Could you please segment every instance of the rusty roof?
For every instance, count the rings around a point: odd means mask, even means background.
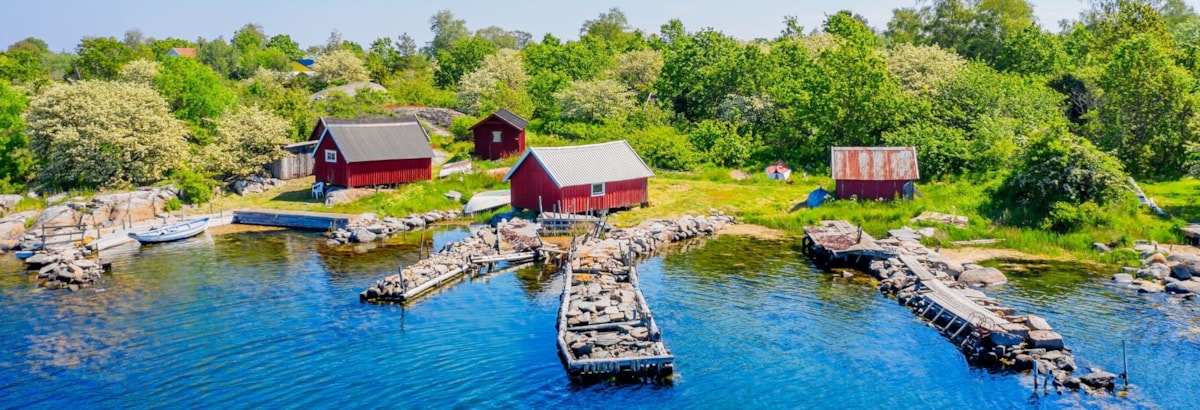
[[[874,181],[893,180],[916,180],[920,179],[916,151],[914,147],[833,147],[831,164],[833,180],[870,180]]]

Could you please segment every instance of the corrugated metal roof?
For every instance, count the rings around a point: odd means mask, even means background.
[[[528,121],[514,113],[503,108],[488,116],[481,120],[469,129],[473,129],[478,125],[483,123],[492,117],[496,117],[520,130],[524,130],[528,126]]]
[[[346,161],[350,163],[386,160],[427,158],[432,158],[433,152],[429,144],[430,140],[423,128],[418,123],[399,123],[335,124],[327,122],[327,130],[322,139],[328,137],[333,139]]]
[[[526,160],[532,157],[545,169],[550,177],[559,188],[597,183],[628,180],[654,176],[653,172],[630,146],[624,140],[588,145],[560,147],[528,148],[503,180],[507,182]]]
[[[916,151],[914,147],[833,147],[831,164],[833,180],[870,180],[874,181],[889,180],[920,180]]]
[[[354,119],[330,117],[320,117],[319,121],[323,121],[327,125],[367,124],[411,123],[418,122],[415,116],[409,115],[402,115],[400,116],[393,116],[370,118],[354,118]]]

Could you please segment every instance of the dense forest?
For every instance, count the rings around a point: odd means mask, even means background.
[[[286,34],[269,34],[264,27],[248,23],[227,39],[153,39],[134,29],[116,37],[83,38],[72,53],[52,53],[39,38],[21,39],[0,56],[0,190],[110,188],[172,180],[184,186],[193,201],[204,202],[216,183],[252,174],[280,154],[279,144],[307,138],[317,116],[383,116],[392,105],[417,105],[452,108],[465,113],[450,129],[459,135],[479,116],[504,107],[530,119],[531,144],[567,144],[627,139],[654,168],[687,171],[710,168],[758,168],[779,158],[812,174],[827,171],[831,146],[912,145],[918,149],[923,180],[970,178],[1001,182],[991,194],[997,207],[1020,202],[1029,214],[1008,216],[1015,223],[1081,223],[1124,194],[1126,176],[1150,180],[1174,180],[1199,172],[1200,15],[1180,0],[1093,0],[1075,21],[1060,21],[1056,31],[1042,28],[1025,0],[933,0],[894,10],[891,21],[874,26],[849,10],[826,16],[821,28],[798,27],[795,17],[781,16],[781,31],[776,38],[737,39],[710,28],[689,28],[680,20],[667,21],[656,33],[632,29],[622,11],[614,8],[582,23],[578,39],[564,41],[549,34],[537,41],[529,33],[492,26],[474,30],[447,9],[429,18],[434,40],[420,47],[407,33],[375,40],[365,47],[332,33],[325,44],[302,48]],[[362,89],[352,97],[336,93],[316,102],[309,95],[327,87],[365,81],[383,84],[387,92]],[[293,59],[314,58],[313,75],[290,75]],[[167,57],[173,47],[196,47],[197,58]],[[437,141],[451,151],[468,146],[451,140]]]

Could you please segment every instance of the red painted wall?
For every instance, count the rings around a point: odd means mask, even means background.
[[[418,159],[390,160],[365,162],[358,162],[349,164],[350,173],[347,187],[354,187],[397,184],[431,179],[431,159],[426,158]]]
[[[325,149],[336,149],[336,145],[331,138],[327,138],[318,145],[313,170],[313,174],[318,182],[345,187],[355,187],[379,185],[389,185],[431,179],[431,159],[427,158],[400,160],[390,160],[352,163],[347,164],[343,155],[339,150],[337,163],[325,163]]]
[[[475,143],[475,157],[482,159],[493,160],[522,153],[525,149],[525,130],[520,130],[501,120],[493,117],[477,124],[473,130]],[[502,131],[501,143],[493,143],[492,131]]]
[[[888,180],[880,181],[858,180],[838,180],[836,183],[836,196],[840,199],[848,199],[855,194],[859,200],[874,200],[882,197],[885,201],[890,201],[896,198],[903,196],[903,186],[910,181],[906,180]]]
[[[565,187],[559,189],[535,160],[529,160],[517,169],[510,180],[512,200],[511,205],[516,208],[539,210],[538,196],[541,196],[541,211],[553,211],[557,205],[560,212],[581,213],[590,211],[633,206],[648,202],[648,183],[647,178],[608,182],[603,196],[591,196],[591,185]]]

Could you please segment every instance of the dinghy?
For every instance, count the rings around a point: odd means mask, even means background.
[[[191,237],[205,231],[209,225],[209,217],[205,217],[200,219],[159,227],[155,227],[143,232],[130,232],[128,235],[142,243],[156,243],[173,241]]]

